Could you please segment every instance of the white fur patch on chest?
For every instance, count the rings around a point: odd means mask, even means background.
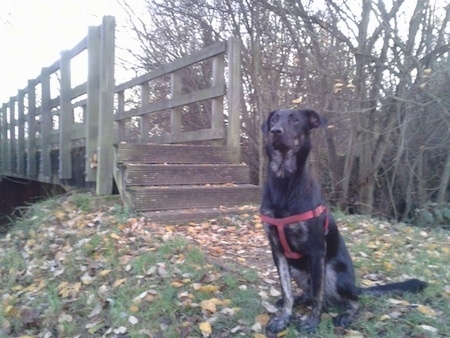
[[[297,169],[296,157],[294,155],[294,151],[290,150],[284,153],[276,150],[272,153],[270,165],[270,168],[277,177],[283,177],[287,174],[294,173]]]

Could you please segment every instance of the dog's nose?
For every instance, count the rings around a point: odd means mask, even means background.
[[[280,127],[274,126],[274,127],[270,129],[270,132],[275,135],[279,135],[283,134],[283,129]]]

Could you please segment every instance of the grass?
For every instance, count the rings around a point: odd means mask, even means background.
[[[0,242],[0,337],[250,337],[271,337],[264,332],[264,324],[268,317],[259,292],[269,290],[256,271],[237,264],[230,268],[217,264],[194,242],[173,232],[173,227],[146,227],[145,220],[135,217],[115,199],[102,199],[85,194],[74,194],[44,201],[23,209],[22,216]],[[362,217],[338,215],[341,230],[353,256],[359,284],[395,281],[417,276],[431,284],[423,293],[415,295],[409,294],[401,298],[379,297],[362,297],[360,311],[350,331],[336,330],[332,325],[331,315],[326,313],[317,331],[312,337],[397,337],[426,336],[449,337],[450,293],[450,274],[447,268],[450,256],[449,234],[445,230],[413,228]],[[241,228],[250,221],[244,217],[221,221],[220,226]],[[286,337],[299,337],[294,324],[282,334]],[[297,319],[307,314],[307,309],[298,308],[296,312]],[[273,304],[276,299],[270,297],[267,302]]]

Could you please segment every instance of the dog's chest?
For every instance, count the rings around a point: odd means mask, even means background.
[[[307,240],[308,236],[308,229],[306,225],[306,222],[300,222],[289,225],[287,225],[284,230],[285,230],[285,234],[288,242],[291,248],[295,251],[299,251],[302,249],[303,245]]]
[[[303,250],[304,244],[307,240],[308,236],[308,229],[305,222],[292,223],[294,224],[285,225],[282,229],[278,228],[274,225],[264,224],[264,226],[266,233],[269,238],[276,238],[278,243],[280,243],[280,249],[281,247],[281,241],[279,237],[279,231],[283,231],[285,235],[288,244],[291,250],[298,252]]]

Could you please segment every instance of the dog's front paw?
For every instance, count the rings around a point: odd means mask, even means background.
[[[301,332],[311,333],[315,331],[316,331],[317,328],[320,322],[320,318],[310,317],[309,317],[304,321],[303,321],[298,324],[297,329]]]
[[[345,313],[343,313],[333,318],[333,322],[334,326],[339,327],[347,328],[352,323],[353,317],[352,315]]]
[[[278,316],[273,316],[270,320],[266,328],[268,332],[276,333],[281,331],[285,329],[288,325],[290,321],[291,316],[287,314],[282,314]]]

